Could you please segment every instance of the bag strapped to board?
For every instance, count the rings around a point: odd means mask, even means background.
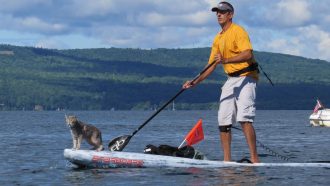
[[[248,72],[257,71],[257,73],[261,73],[260,72],[258,67],[260,67],[261,70],[272,86],[274,86],[273,82],[271,80],[262,68],[257,62],[250,64],[249,66],[240,70],[230,73],[228,73],[228,76],[233,77],[237,77],[244,73]]]

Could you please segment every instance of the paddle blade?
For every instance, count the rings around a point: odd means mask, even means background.
[[[120,136],[116,138],[109,142],[108,149],[111,151],[122,151],[128,143],[130,140],[132,136],[130,135],[123,135],[125,136]]]

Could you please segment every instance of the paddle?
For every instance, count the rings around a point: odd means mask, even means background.
[[[108,147],[110,151],[122,151],[129,142],[132,137],[140,130],[150,121],[160,112],[169,104],[175,99],[183,92],[187,89],[181,88],[179,92],[169,100],[159,109],[150,117],[141,125],[130,135],[126,135],[120,136],[116,138],[109,142]],[[217,61],[213,61],[213,62],[207,65],[191,82],[193,82],[195,81],[212,66]]]

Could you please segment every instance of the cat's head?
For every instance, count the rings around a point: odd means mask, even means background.
[[[77,122],[78,121],[76,116],[72,115],[67,116],[66,114],[65,116],[66,123],[69,127],[73,127]]]

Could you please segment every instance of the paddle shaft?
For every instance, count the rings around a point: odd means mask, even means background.
[[[133,136],[140,130],[149,122],[159,113],[169,104],[174,100],[182,93],[187,89],[182,88],[178,93],[169,100],[159,109],[150,117],[141,125],[133,132],[131,136]],[[213,62],[209,64],[191,81],[191,83],[195,81],[204,73],[214,64],[217,62],[215,61],[213,61]]]
[[[169,104],[178,97],[181,93],[185,91],[185,89],[181,89],[178,93],[167,102],[159,109],[150,117],[141,125],[132,133],[132,137],[133,136],[140,130],[149,122],[160,112]]]

